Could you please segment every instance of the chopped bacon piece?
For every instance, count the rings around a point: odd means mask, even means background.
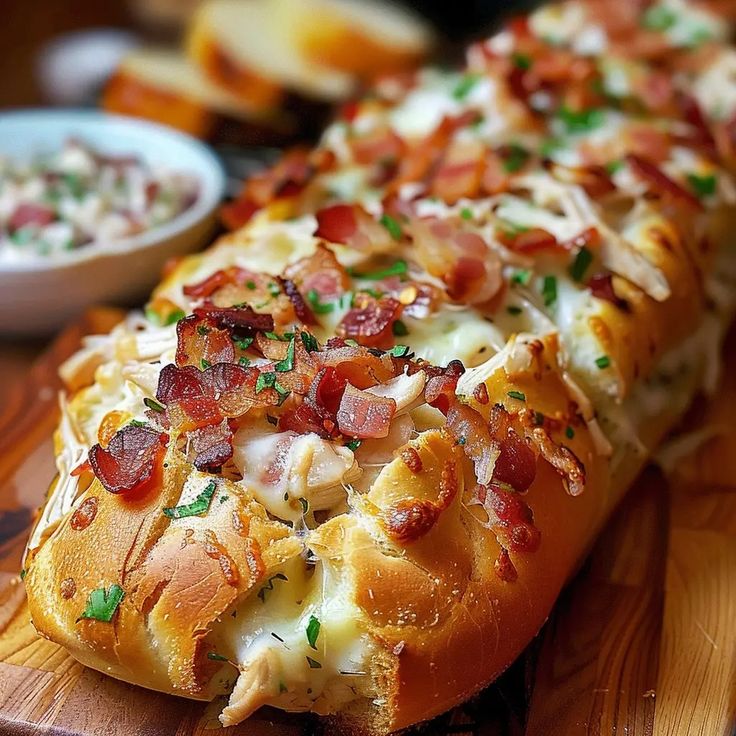
[[[249,305],[238,307],[217,307],[208,305],[194,310],[194,314],[198,317],[210,320],[219,327],[247,335],[256,332],[268,332],[274,330],[274,318],[269,314],[256,313]]]
[[[617,296],[614,290],[612,282],[612,274],[595,274],[588,280],[587,285],[594,297],[608,301],[624,311],[628,311],[629,307],[628,302],[624,299]]]
[[[530,487],[536,476],[536,457],[529,441],[521,437],[511,430],[506,438],[500,442],[500,452],[497,458],[493,473],[493,481],[503,483],[508,485],[518,492],[524,492]]]
[[[406,146],[402,139],[389,127],[371,129],[369,133],[351,139],[350,143],[355,161],[363,165],[378,164],[398,160],[405,151]]]
[[[396,410],[396,403],[393,399],[380,397],[357,388],[347,383],[337,413],[338,425],[341,433],[349,437],[362,438],[381,438],[388,436],[390,424]]]
[[[355,305],[344,316],[337,328],[337,334],[343,337],[356,340],[360,344],[368,347],[389,348],[394,344],[392,326],[399,317],[403,308],[400,302],[392,297],[384,296],[377,298],[365,293],[358,293],[355,298]]]
[[[220,411],[225,417],[238,417],[245,413],[254,406],[270,406],[278,402],[274,389],[270,389],[256,393],[256,385],[259,375],[258,369],[229,363],[220,363],[212,366],[201,374],[201,380],[205,392],[216,400]]]
[[[333,437],[337,434],[337,414],[346,385],[346,380],[339,375],[333,367],[325,367],[320,370],[314,378],[311,384],[307,395],[299,406],[282,414],[279,421],[279,428],[283,430],[292,430],[302,434],[306,432],[313,432],[324,438]]]
[[[12,232],[29,225],[43,227],[52,223],[56,217],[53,208],[38,204],[30,203],[22,203],[15,209],[8,222],[8,229]]]
[[[107,491],[116,494],[128,494],[145,489],[156,475],[164,454],[165,444],[168,440],[166,436],[145,427],[133,426],[128,425],[114,435],[107,448],[102,448],[98,443],[89,450],[89,460],[95,475]]]
[[[214,472],[218,470],[232,457],[233,451],[232,442],[233,434],[225,419],[218,424],[212,424],[197,429],[188,433],[188,438],[191,443],[194,456],[193,462],[196,468],[201,471]]]
[[[487,424],[479,412],[455,398],[451,403],[446,415],[447,421],[446,427],[462,446],[465,453],[473,463],[477,479],[481,485],[487,485],[493,476],[494,468],[499,452],[498,443],[492,438]]]
[[[312,255],[301,259],[290,265],[285,269],[283,277],[294,282],[302,294],[309,294],[313,289],[321,300],[325,301],[340,295],[349,288],[350,280],[346,270],[339,262],[335,256],[334,252],[324,245],[320,244]]]
[[[292,303],[296,316],[301,323],[312,326],[318,323],[312,311],[305,302],[296,284],[292,280],[279,277],[278,280],[283,291]]]
[[[487,511],[492,527],[503,547],[518,552],[533,552],[538,549],[541,539],[541,534],[534,524],[531,510],[521,497],[515,492],[494,484],[487,487],[481,487],[478,491],[478,499]]]
[[[75,510],[70,519],[70,525],[73,530],[77,531],[81,531],[87,528],[96,517],[99,502],[97,496],[90,496],[84,500],[80,506]]]
[[[651,187],[653,192],[657,194],[664,193],[695,211],[701,211],[703,207],[698,198],[668,176],[655,165],[646,159],[630,153],[626,158],[633,171]]]
[[[576,251],[584,247],[595,248],[599,246],[601,242],[601,237],[597,228],[593,227],[588,227],[573,237],[561,243],[562,247],[566,250]]]
[[[209,396],[195,397],[181,398],[172,402],[167,406],[166,415],[171,426],[182,432],[186,432],[218,423],[223,419],[216,400]]]
[[[156,395],[158,401],[165,405],[177,400],[205,396],[201,381],[201,372],[195,367],[190,365],[179,367],[173,364],[167,364],[160,371]]]
[[[511,232],[500,230],[497,233],[497,237],[504,245],[517,252],[528,254],[535,253],[544,250],[551,250],[560,249],[561,245],[555,236],[544,229],[535,227],[530,229],[518,232]]]
[[[354,206],[347,204],[336,204],[319,210],[316,214],[318,227],[315,233],[316,237],[325,239],[331,242],[345,244],[354,236],[357,230],[357,220]]]
[[[177,339],[176,362],[178,366],[189,365],[199,367],[220,362],[232,362],[236,356],[230,333],[224,329],[220,329],[215,321],[207,318],[204,314],[195,314],[180,320],[177,324]]]
[[[616,190],[616,186],[604,166],[593,163],[578,167],[564,166],[556,162],[547,162],[545,168],[558,180],[568,184],[574,184],[582,187],[589,196],[595,198],[601,197]],[[587,150],[588,156],[598,157],[597,151]]]
[[[242,197],[221,206],[220,213],[220,218],[224,226],[229,230],[235,230],[246,224],[255,214],[263,206],[246,197]]]
[[[397,370],[395,363],[391,356],[376,354],[362,347],[345,345],[342,338],[332,338],[327,344],[324,352],[312,354],[320,365],[334,367],[337,374],[359,389],[368,388],[387,381],[396,376],[402,370]]]
[[[202,281],[195,284],[188,284],[183,287],[183,292],[186,296],[195,298],[210,297],[215,291],[232,282],[232,275],[229,270],[218,270]]]
[[[567,492],[574,497],[583,493],[586,478],[584,465],[568,447],[555,443],[549,436],[544,428],[536,427],[529,430],[530,437],[538,448],[541,454],[552,466],[563,479]]]
[[[453,204],[463,197],[472,198],[478,194],[484,169],[484,161],[485,145],[479,140],[461,141],[456,139],[451,144],[444,156],[433,178],[430,189],[431,194],[440,198],[449,204]]]

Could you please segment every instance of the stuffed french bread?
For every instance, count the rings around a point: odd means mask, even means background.
[[[484,687],[509,665],[542,626],[561,588],[648,456],[699,390],[713,385],[719,346],[734,307],[733,180],[736,95],[730,79],[736,56],[725,42],[730,29],[709,3],[589,1],[544,8],[470,49],[466,70],[426,71],[381,81],[369,96],[345,109],[313,152],[292,151],[276,167],[248,184],[225,218],[238,227],[203,254],[186,258],[167,274],[143,313],[133,313],[107,336],[95,336],[62,369],[68,387],[56,442],[58,474],[28,545],[25,581],[34,626],[85,664],[141,686],[203,700],[227,693],[222,724],[235,724],[266,704],[293,711],[315,711],[369,733],[388,733],[445,711]]]

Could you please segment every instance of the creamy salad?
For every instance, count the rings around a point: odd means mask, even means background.
[[[135,155],[108,155],[95,150],[81,140],[69,139],[59,151],[25,160],[0,157],[0,262],[14,262],[47,256],[131,237],[170,221],[196,203],[199,192],[197,177],[163,167],[150,165]]]

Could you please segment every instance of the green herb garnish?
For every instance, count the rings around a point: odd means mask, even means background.
[[[300,334],[301,339],[305,349],[308,353],[310,352],[314,352],[319,350],[319,345],[317,339],[311,334],[307,332],[302,331]]]
[[[306,498],[299,497],[299,502],[302,507],[303,514],[307,514],[309,510],[309,503]]]
[[[408,267],[406,261],[399,259],[390,266],[384,269],[368,273],[358,273],[348,269],[351,276],[362,279],[371,280],[380,280],[387,277],[397,275],[402,275],[407,273]]]
[[[85,610],[77,620],[90,619],[105,622],[110,622],[117,609],[125,595],[124,590],[117,584],[112,584],[107,591],[103,588],[93,590],[89,595]]]
[[[254,337],[245,337],[247,338],[237,339],[233,338],[233,342],[238,349],[245,351],[251,346],[254,341]]]
[[[335,307],[334,303],[321,303],[318,292],[314,289],[310,289],[307,294],[307,298],[313,311],[319,314],[326,314],[334,311]]]
[[[524,285],[528,285],[531,279],[532,275],[530,270],[523,269],[515,272],[511,277],[511,282],[515,284]]]
[[[257,595],[258,598],[263,602],[265,602],[266,594],[274,589],[274,580],[288,581],[288,578],[282,573],[277,573],[269,578],[265,585],[261,587]]]
[[[316,644],[319,634],[321,626],[320,621],[315,616],[311,615],[306,630],[306,636],[309,644],[312,649],[317,650]]]
[[[392,332],[394,336],[404,336],[408,335],[409,331],[404,322],[400,320],[395,320],[392,326]]]
[[[380,218],[380,222],[386,229],[394,240],[399,241],[403,236],[403,232],[401,227],[397,220],[388,214],[384,213]]]
[[[588,132],[601,126],[605,121],[605,114],[603,110],[598,108],[589,108],[578,112],[564,106],[557,111],[557,116],[564,124],[568,133],[572,134]]]
[[[516,316],[522,313],[522,308],[518,306],[514,305],[511,305],[507,307],[507,312],[511,315]]]
[[[471,91],[480,80],[480,76],[476,75],[467,74],[458,82],[452,92],[453,97],[458,100],[462,100],[466,98]]]
[[[208,652],[207,654],[207,658],[211,660],[218,661],[223,661],[228,662],[229,660],[228,658],[215,652]]]
[[[609,367],[611,363],[609,355],[603,355],[595,359],[596,366],[600,369],[604,369]]]
[[[641,18],[642,26],[648,30],[659,31],[665,31],[672,27],[677,22],[677,16],[672,9],[662,5],[656,6],[656,5],[648,8]]]
[[[591,264],[593,259],[593,256],[590,250],[583,246],[576,255],[569,269],[569,273],[576,282],[581,282],[583,279],[587,270]]]
[[[306,655],[306,659],[308,663],[310,668],[317,669],[323,668],[322,667],[321,663]]]
[[[164,508],[163,512],[167,517],[175,519],[204,514],[208,511],[212,499],[215,493],[217,485],[215,481],[211,481],[199,495],[197,496],[195,500],[188,504]]]
[[[470,220],[473,219],[473,214],[472,210],[468,207],[463,207],[460,211],[460,215],[462,219],[466,220]]]
[[[207,359],[203,358],[200,361],[200,366],[202,371],[204,371],[211,367],[211,364]]]
[[[274,365],[274,370],[278,372],[287,372],[293,370],[294,366],[295,350],[295,338],[291,338],[285,358]]]
[[[716,185],[717,181],[715,175],[708,175],[702,176],[692,173],[687,175],[687,180],[690,186],[696,195],[701,198],[713,195],[716,191]]]
[[[573,439],[575,435],[574,429],[570,426],[568,425],[565,430],[565,434],[568,439]]]
[[[162,405],[153,399],[146,397],[144,401],[145,406],[154,411],[160,413],[164,413],[165,409]]]
[[[520,170],[528,160],[530,155],[526,149],[516,144],[509,145],[509,152],[503,163],[504,170],[509,173],[514,173]]]
[[[515,53],[512,55],[512,59],[516,67],[523,70],[529,70],[532,65],[532,61],[531,57],[526,54],[519,53]]]
[[[400,358],[408,357],[411,351],[410,347],[405,345],[396,345],[387,351],[387,354],[391,355],[395,357]]]
[[[557,279],[553,276],[549,275],[544,277],[541,291],[545,306],[548,307],[552,306],[557,300]]]
[[[612,160],[605,164],[605,169],[609,175],[613,175],[624,168],[624,162],[621,160]]]
[[[357,439],[353,439],[346,443],[345,446],[349,449],[354,452],[355,451],[359,448],[362,442],[361,440]]]
[[[145,310],[145,315],[148,320],[153,323],[160,326],[168,326],[177,322],[186,317],[186,313],[182,309],[177,309],[170,312],[162,318],[154,309],[147,307]]]
[[[526,401],[526,397],[524,393],[520,391],[515,390],[507,391],[507,395],[511,398],[521,401]]]

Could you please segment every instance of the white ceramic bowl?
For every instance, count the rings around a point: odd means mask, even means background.
[[[224,194],[225,176],[220,162],[207,146],[192,138],[169,128],[136,119],[93,111],[28,110],[0,113],[0,155],[22,158],[56,150],[70,137],[77,137],[103,153],[139,155],[145,161],[195,175],[199,183],[199,197],[194,205],[169,222],[130,238],[21,262],[0,265],[0,333],[18,335],[51,333],[94,304],[131,304],[144,299],[159,279],[161,270],[167,259],[193,251],[204,245],[214,230],[216,209]]]

